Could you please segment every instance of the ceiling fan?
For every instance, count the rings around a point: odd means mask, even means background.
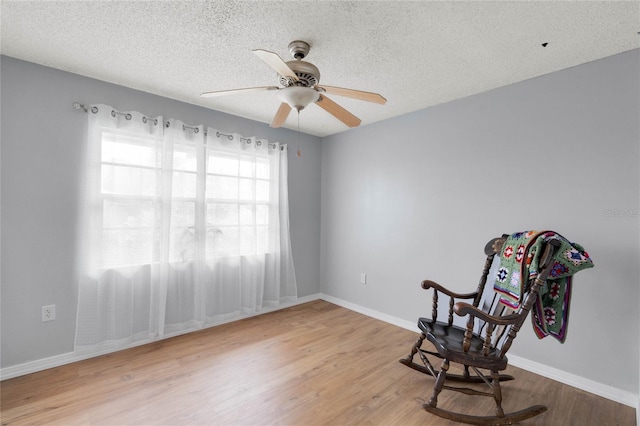
[[[384,104],[388,101],[380,94],[325,85],[320,86],[320,72],[316,66],[303,60],[309,52],[311,46],[305,41],[296,40],[289,44],[289,50],[294,59],[286,62],[275,53],[260,49],[252,50],[255,54],[278,73],[280,86],[265,86],[207,92],[201,94],[202,97],[214,97],[244,92],[261,91],[277,91],[281,103],[272,122],[270,127],[279,127],[284,124],[292,108],[299,112],[313,101],[319,106],[349,127],[357,127],[361,123],[360,119],[327,97],[325,94],[331,94],[380,104]]]

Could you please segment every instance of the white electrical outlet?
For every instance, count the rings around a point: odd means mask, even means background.
[[[361,273],[360,276],[360,280],[361,284],[366,285],[366,275],[365,273]]]
[[[55,311],[56,306],[54,305],[49,305],[45,306],[42,306],[42,312],[41,310],[42,318],[42,322],[55,320],[56,316],[56,309]]]

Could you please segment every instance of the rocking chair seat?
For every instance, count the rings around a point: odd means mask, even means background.
[[[464,351],[463,344],[465,330],[459,327],[439,322],[435,322],[428,318],[419,318],[418,322],[418,326],[425,335],[428,340],[434,345],[440,356],[451,361],[486,369],[501,371],[505,369],[508,363],[507,356],[499,357],[499,351],[493,347],[490,348],[487,354],[483,354],[483,347],[484,341],[475,334],[472,335],[470,347],[468,351]]]

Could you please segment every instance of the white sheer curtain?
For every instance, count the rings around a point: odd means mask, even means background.
[[[80,273],[75,351],[79,353],[104,352],[254,314],[295,300],[297,296],[289,233],[286,146],[236,135],[222,134],[214,129],[187,125],[178,120],[146,117],[136,112],[121,113],[106,105],[93,105],[89,113],[86,193],[80,245]]]

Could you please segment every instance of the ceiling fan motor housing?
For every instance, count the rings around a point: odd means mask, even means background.
[[[294,86],[313,87],[319,83],[320,79],[320,74],[318,68],[314,65],[306,61],[302,61],[308,54],[310,50],[310,44],[301,40],[295,40],[288,44],[290,54],[295,60],[286,62],[287,66],[295,73],[299,80],[300,81],[294,81],[286,77],[280,77],[279,80],[280,84],[286,87]]]
[[[320,72],[316,66],[308,62],[300,60],[295,60],[286,62],[290,69],[295,73],[299,80],[297,82],[282,76],[279,78],[280,84],[286,87],[296,85],[306,87],[313,87],[319,83],[320,79]]]

